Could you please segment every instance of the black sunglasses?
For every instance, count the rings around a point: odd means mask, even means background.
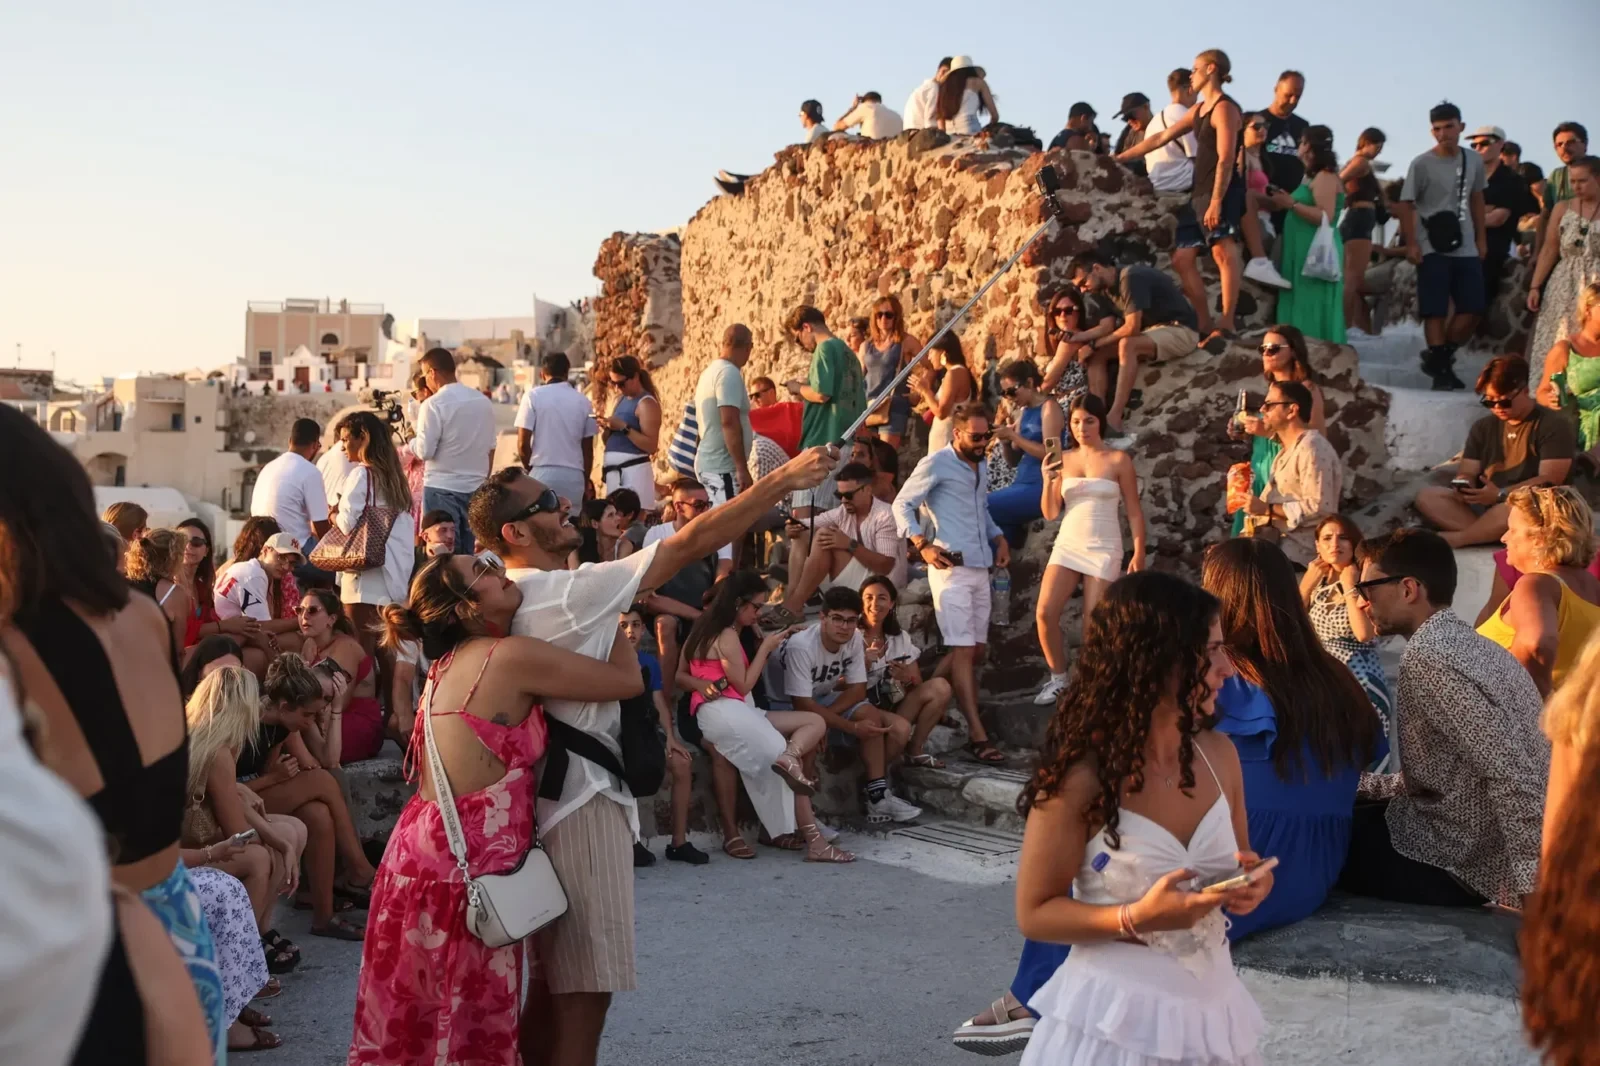
[[[1070,304],[1065,304],[1054,307],[1051,312],[1052,316],[1071,315],[1076,315],[1080,313],[1078,308],[1074,305]]]
[[[985,431],[980,433],[976,432],[969,432],[967,435],[975,442],[983,442],[993,438],[993,431]]]
[[[677,506],[683,507],[698,513],[705,511],[711,507],[711,502],[707,499],[691,499],[680,502]]]
[[[1001,396],[1008,398],[1013,398],[1018,394],[1019,386],[1013,385],[1001,389]]]
[[[533,517],[541,513],[556,512],[560,509],[560,499],[555,490],[547,487],[538,497],[523,510],[506,519],[506,523],[522,521]]]
[[[1369,600],[1368,590],[1380,586],[1405,580],[1406,575],[1393,575],[1356,583],[1352,588],[1353,592],[1363,600]]]
[[[209,542],[202,537],[190,537],[187,542],[189,547],[210,547]]]
[[[879,319],[893,319],[897,317],[895,312],[891,310],[876,311],[875,317]]]
[[[1294,401],[1267,401],[1260,404],[1260,409],[1265,409],[1278,406],[1294,406]]]
[[[1274,355],[1283,350],[1290,348],[1291,346],[1285,343],[1262,343],[1257,350],[1263,355]]]
[[[1484,408],[1504,410],[1510,408],[1514,403],[1518,393],[1514,393],[1510,396],[1494,399],[1484,397],[1480,398],[1480,403]]]

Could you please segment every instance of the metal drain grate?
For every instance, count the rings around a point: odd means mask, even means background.
[[[1020,849],[1022,838],[1020,834],[948,821],[906,827],[891,831],[889,838],[908,839],[946,849],[986,861],[1014,858]]]

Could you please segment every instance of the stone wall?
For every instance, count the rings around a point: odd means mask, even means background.
[[[226,398],[227,419],[225,448],[230,451],[253,452],[258,450],[276,455],[287,448],[291,426],[298,418],[312,418],[324,427],[325,440],[335,415],[352,405],[356,398],[352,393],[273,393],[267,396],[259,396],[259,383],[253,383],[257,394],[232,395]]]
[[[624,234],[619,232],[603,241],[592,272],[601,282],[601,294],[594,300],[590,394],[597,410],[606,411],[611,405],[604,369],[612,358],[629,354],[656,368],[671,362],[683,352],[684,308],[679,270],[681,244],[677,234]]]

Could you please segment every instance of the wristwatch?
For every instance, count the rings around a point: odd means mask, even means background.
[[[852,538],[848,540],[847,553],[853,556],[859,546],[859,542]]]

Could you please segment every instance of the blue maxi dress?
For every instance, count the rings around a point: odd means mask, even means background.
[[[1013,550],[1021,547],[1029,524],[1042,517],[1041,496],[1043,487],[1042,460],[1022,451],[1013,479],[1007,487],[989,492],[988,504],[991,515]],[[1019,435],[1035,443],[1043,443],[1042,418],[1043,403],[1038,406],[1024,408],[1017,425]]]
[[[1276,712],[1265,691],[1236,675],[1225,682],[1216,699],[1217,721],[1214,728],[1230,737],[1240,757],[1251,847],[1259,856],[1279,858],[1272,891],[1256,910],[1245,916],[1229,916],[1229,941],[1301,921],[1320,907],[1338,880],[1348,853],[1354,803],[1362,767],[1339,768],[1332,777],[1323,778],[1311,751],[1306,751],[1299,780],[1287,782],[1278,777],[1272,759],[1277,735]],[[1010,991],[1019,1003],[1026,1004],[1067,957],[1069,946],[1026,940]],[[1380,740],[1379,759],[1387,753],[1387,740]]]

